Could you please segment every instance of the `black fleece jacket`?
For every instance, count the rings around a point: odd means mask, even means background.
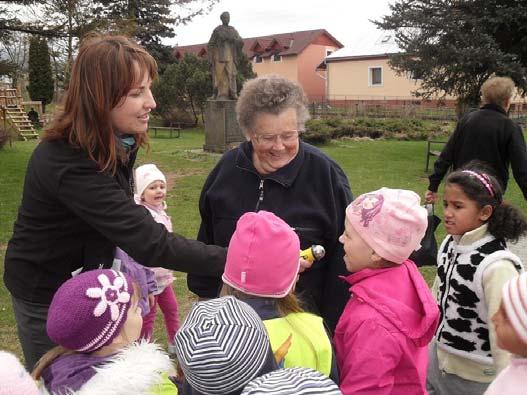
[[[502,108],[493,104],[488,104],[483,106],[478,110],[468,113],[459,121],[455,130],[434,165],[434,172],[429,178],[429,190],[436,192],[445,174],[452,165],[454,171],[472,160],[477,160],[485,162],[493,168],[500,183],[505,190],[507,186],[509,175],[509,167],[511,165],[514,177],[526,200],[527,198],[527,152],[525,140],[520,126],[510,119]]]
[[[159,266],[179,271],[213,275],[219,275],[223,272],[226,250],[220,247],[207,246],[200,242],[169,233],[164,226],[156,222],[145,207],[135,204],[132,198],[132,170],[135,159],[135,152],[131,153],[127,164],[119,166],[115,175],[99,171],[94,161],[89,159],[86,153],[62,141],[43,141],[35,148],[28,165],[22,199],[12,238],[9,242],[5,258],[4,282],[13,296],[31,302],[49,304],[54,293],[63,282],[70,278],[73,272],[82,267],[84,271],[101,267],[108,268],[112,265],[115,247],[118,246],[137,261],[149,266]]]
[[[343,259],[343,247],[337,240],[344,230],[345,209],[353,198],[346,175],[338,165],[321,151],[301,141],[296,157],[288,164],[275,172],[264,177],[259,175],[252,162],[252,146],[250,142],[244,142],[237,148],[226,153],[209,175],[202,190],[200,202],[201,225],[197,239],[209,244],[227,246],[235,229],[237,220],[246,212],[264,210],[272,212],[296,229],[303,249],[315,244],[322,244],[326,249],[326,256],[300,275],[297,290],[304,299],[306,309],[323,317],[329,328],[333,330],[349,297],[348,287],[338,276],[347,274]],[[196,275],[188,275],[187,282],[190,290],[202,297],[216,297],[221,286],[221,278]]]

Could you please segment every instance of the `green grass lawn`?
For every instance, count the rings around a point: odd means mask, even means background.
[[[427,188],[427,176],[424,172],[426,141],[376,141],[336,140],[320,148],[339,163],[348,176],[354,196],[382,187],[402,188],[414,190],[422,196]],[[201,151],[204,141],[204,136],[202,130],[183,130],[179,139],[159,138],[151,139],[151,152],[141,151],[137,164],[153,162],[157,164],[167,176],[169,186],[168,211],[172,218],[175,231],[188,237],[195,238],[199,225],[198,199],[200,191],[206,177],[220,156],[216,154],[208,154]],[[20,203],[25,171],[29,157],[37,141],[15,142],[12,148],[8,146],[0,151],[0,259],[2,263],[7,241],[11,237],[13,223]],[[16,328],[8,292],[2,282],[0,289],[0,349],[7,349],[21,355],[16,333]],[[181,316],[183,317],[193,299],[186,289],[185,274],[176,273],[175,289],[180,305]],[[511,182],[506,198],[516,204],[524,205],[523,197],[515,183]],[[160,314],[156,326],[155,337],[163,344],[167,343]],[[435,269],[427,268],[421,271],[429,283],[433,280]],[[439,241],[444,237],[445,233],[441,225],[436,235]],[[436,212],[442,217],[442,207],[438,206]],[[306,193],[309,193],[310,185],[306,185]],[[3,263],[0,267],[0,274],[3,274]]]

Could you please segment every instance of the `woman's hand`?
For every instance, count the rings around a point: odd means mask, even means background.
[[[433,204],[437,202],[438,198],[438,196],[437,192],[433,192],[429,190],[427,190],[424,197],[425,201],[425,203],[429,204]]]

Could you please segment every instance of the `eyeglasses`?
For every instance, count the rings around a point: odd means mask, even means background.
[[[258,144],[266,146],[270,146],[276,143],[279,137],[283,144],[289,144],[293,142],[299,138],[299,134],[303,132],[302,130],[291,130],[289,131],[285,131],[279,134],[253,134],[254,138]]]

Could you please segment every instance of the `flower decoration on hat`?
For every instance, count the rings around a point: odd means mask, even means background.
[[[371,193],[369,194],[365,194],[361,196],[355,201],[353,203],[353,213],[361,216],[361,222],[364,227],[368,227],[369,224],[378,213],[380,212],[383,205],[384,199],[383,195],[379,194]]]
[[[106,274],[100,274],[97,278],[102,287],[100,288],[91,288],[87,289],[86,294],[89,297],[95,299],[101,299],[93,311],[94,317],[99,317],[104,314],[108,307],[110,310],[112,321],[116,321],[119,317],[119,304],[128,303],[130,299],[130,294],[125,290],[121,290],[124,286],[124,280],[121,276],[117,276],[112,284]]]

